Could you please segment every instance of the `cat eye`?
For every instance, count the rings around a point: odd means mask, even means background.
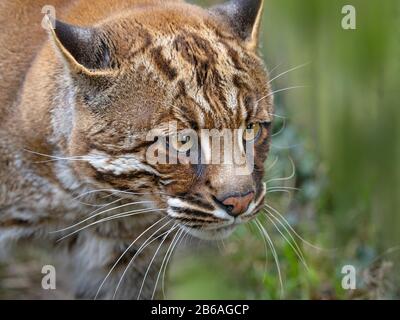
[[[194,142],[193,138],[189,135],[178,134],[173,136],[169,139],[171,145],[173,149],[181,153],[183,153],[187,152],[193,147],[194,143]]]
[[[251,123],[253,124],[249,124],[243,132],[243,140],[248,142],[256,140],[260,135],[261,131],[261,127],[260,123]]]

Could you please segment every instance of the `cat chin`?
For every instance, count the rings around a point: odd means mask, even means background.
[[[229,237],[234,231],[236,229],[236,225],[232,225],[224,227],[223,227],[216,229],[211,229],[207,230],[205,229],[201,230],[195,229],[188,227],[182,227],[186,232],[193,236],[202,240],[208,240],[212,241],[225,239]]]

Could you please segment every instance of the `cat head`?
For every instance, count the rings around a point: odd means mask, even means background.
[[[114,189],[134,194],[143,194],[160,210],[183,225],[190,233],[203,238],[216,238],[228,235],[236,225],[251,220],[263,205],[266,190],[263,183],[264,165],[269,150],[272,115],[272,98],[265,68],[257,53],[257,41],[263,0],[235,0],[209,9],[178,2],[139,6],[89,27],[75,26],[58,21],[52,33],[53,43],[68,76],[68,88],[73,91],[73,128],[69,135],[66,150],[70,157],[83,157],[85,161],[74,162],[73,167],[77,175],[88,181],[98,189]],[[224,154],[231,154],[231,162]],[[222,137],[214,139],[213,133]]]

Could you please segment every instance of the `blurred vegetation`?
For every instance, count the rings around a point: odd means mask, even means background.
[[[292,249],[267,218],[262,221],[273,241],[279,258],[284,290],[282,296],[277,270],[269,247],[266,269],[264,243],[256,227],[244,226],[231,238],[217,245],[198,243],[197,249],[181,250],[172,265],[168,298],[254,299],[278,299],[282,297],[292,299],[365,299],[400,298],[399,264],[400,260],[399,170],[400,15],[400,2],[396,0],[375,1],[359,0],[346,1],[336,0],[266,0],[262,28],[261,50],[272,77],[299,65],[308,64],[273,81],[273,90],[296,86],[307,87],[276,93],[276,115],[272,152],[266,166],[268,170],[267,180],[291,176],[293,159],[296,170],[295,176],[287,180],[270,181],[268,186],[282,186],[299,188],[290,192],[270,192],[266,201],[284,216],[299,235],[321,249],[313,248],[294,236],[305,255],[309,270],[305,268]],[[348,264],[355,265],[357,272],[357,290],[342,290],[342,267]],[[350,3],[357,9],[357,30],[343,30],[341,8]],[[213,4],[216,1],[192,1],[202,5]],[[275,159],[279,160],[271,167]]]

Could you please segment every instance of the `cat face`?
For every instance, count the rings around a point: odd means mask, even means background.
[[[73,163],[76,174],[100,189],[114,189],[142,195],[152,201],[154,206],[181,224],[193,235],[203,238],[218,238],[226,236],[239,224],[251,220],[263,204],[266,190],[262,182],[264,172],[263,165],[269,149],[272,114],[272,100],[266,72],[255,52],[257,33],[262,1],[234,1],[225,5],[206,10],[186,4],[157,5],[134,9],[121,16],[115,17],[92,28],[80,28],[58,22],[53,36],[57,47],[62,55],[70,77],[73,91],[74,125],[68,145],[69,156],[83,156],[87,161]]]

